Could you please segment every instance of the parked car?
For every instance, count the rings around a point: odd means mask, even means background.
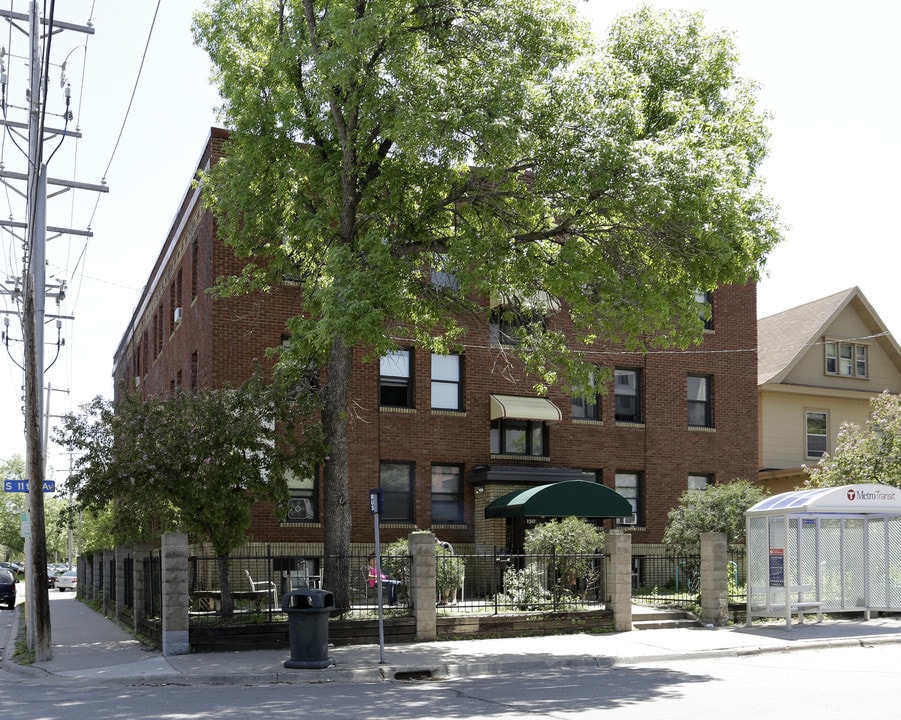
[[[64,571],[57,568],[53,566],[48,566],[48,587],[52,589],[55,587],[57,577],[63,573]]]
[[[14,577],[18,577],[20,575],[24,572],[24,568],[15,563],[4,561],[0,561],[0,568],[5,569],[12,573]]]
[[[14,608],[16,601],[16,578],[12,572],[5,568],[0,568],[0,603],[5,603],[9,609]]]
[[[61,592],[70,589],[75,592],[77,584],[77,571],[73,570],[72,571],[68,571],[56,577],[56,588]]]

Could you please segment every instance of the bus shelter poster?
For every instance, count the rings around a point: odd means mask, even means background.
[[[771,548],[769,552],[769,585],[772,587],[784,587],[784,548]]]

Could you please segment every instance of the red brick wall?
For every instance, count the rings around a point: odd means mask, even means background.
[[[414,351],[416,411],[410,413],[378,411],[378,362],[363,363],[358,352],[352,393],[351,424],[351,497],[355,541],[371,542],[373,534],[368,491],[378,486],[380,460],[414,462],[414,526],[385,527],[382,538],[386,543],[416,527],[430,528],[430,464],[461,464],[466,474],[479,465],[510,465],[575,468],[597,472],[605,485],[612,487],[617,470],[642,473],[641,499],[646,530],[636,531],[635,542],[657,542],[661,538],[667,514],[687,487],[688,474],[710,474],[720,483],[739,477],[754,479],[757,470],[756,315],[756,285],[718,288],[713,299],[714,330],[705,334],[703,344],[688,351],[619,355],[597,346],[603,365],[643,368],[643,426],[622,426],[615,423],[612,391],[601,400],[601,424],[576,424],[571,421],[569,394],[553,388],[548,396],[563,412],[563,421],[550,426],[548,460],[492,458],[489,446],[489,394],[533,395],[531,384],[513,368],[508,373],[497,349],[489,347],[487,322],[470,330],[465,355],[465,413],[450,415],[430,411],[430,365],[428,352]],[[199,355],[199,387],[216,387],[243,382],[257,360],[268,368],[265,349],[280,345],[287,318],[299,312],[298,288],[285,286],[269,294],[213,301],[203,292],[191,300],[191,240],[198,237],[201,288],[211,287],[216,277],[241,268],[233,255],[216,240],[213,219],[195,207],[180,236],[171,234],[157,267],[162,267],[160,288],[149,288],[145,312],[128,329],[139,340],[159,308],[171,318],[169,285],[182,269],[184,307],[182,324],[164,335],[162,354],[151,360],[141,383],[144,393],[166,393],[180,368],[185,387],[190,382],[192,353]],[[712,375],[714,431],[687,429],[686,376],[689,372]],[[271,506],[261,505],[254,510],[253,536],[256,541],[321,541],[321,527],[277,522]],[[474,488],[465,481],[465,526],[441,528],[440,536],[454,543],[473,542],[475,524],[485,519],[473,517]],[[116,358],[115,378],[133,382],[134,354],[141,350],[126,334]],[[216,149],[223,139],[215,136],[211,148]]]

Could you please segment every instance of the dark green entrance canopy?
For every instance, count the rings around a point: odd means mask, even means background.
[[[631,516],[633,512],[630,502],[613,490],[598,483],[581,480],[570,480],[541,485],[509,493],[491,502],[485,509],[485,518],[526,517],[557,517],[610,518]]]

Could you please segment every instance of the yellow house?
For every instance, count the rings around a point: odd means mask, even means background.
[[[824,452],[832,452],[839,427],[846,421],[864,425],[868,419],[870,399],[884,391],[901,393],[901,349],[858,287],[826,297],[758,320],[758,415],[759,481],[772,495],[802,487],[807,478],[802,467],[815,465]]]

